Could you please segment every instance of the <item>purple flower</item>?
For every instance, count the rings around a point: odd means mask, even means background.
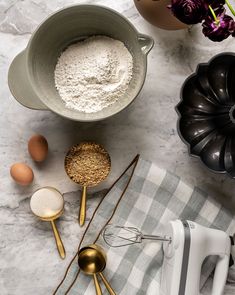
[[[225,1],[226,0],[206,0],[206,1],[209,7],[209,4],[215,12],[217,14],[223,14],[221,13],[225,12],[225,7],[224,9]]]
[[[217,7],[225,5],[225,0],[206,0],[206,1],[209,6],[210,4],[213,9]]]
[[[184,23],[189,24],[193,24],[200,23],[205,17],[208,13],[208,5],[207,1],[199,0],[172,0],[170,5],[169,7],[174,15],[176,17],[181,21]]]
[[[235,30],[235,23],[232,17],[223,13],[218,15],[217,16],[218,21],[215,21],[213,17],[209,14],[202,24],[203,28],[203,34],[211,40],[213,41],[220,42],[225,39],[229,37]]]

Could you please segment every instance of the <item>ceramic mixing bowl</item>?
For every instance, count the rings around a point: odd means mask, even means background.
[[[147,55],[153,46],[153,42],[152,38],[139,33],[129,21],[120,14],[111,9],[105,7],[94,5],[76,5],[61,10],[53,14],[41,24],[32,36],[26,49],[16,56],[9,69],[8,80],[9,87],[16,100],[28,108],[40,110],[50,110],[66,118],[78,121],[97,121],[111,116],[119,112],[128,106],[133,101],[140,91],[145,80],[147,65]],[[95,113],[86,113],[67,108],[57,92],[54,83],[54,69],[61,52],[72,43],[94,35],[105,35],[123,42],[132,54],[133,58],[133,76],[129,86],[123,98],[118,101],[111,106]]]
[[[228,173],[231,177],[235,178],[235,54],[231,53],[224,53],[216,56],[206,64],[199,64],[197,71],[186,80],[182,88],[181,101],[176,108],[179,114],[178,129],[180,135],[183,140],[188,145],[190,154],[199,157],[206,166],[215,172]]]

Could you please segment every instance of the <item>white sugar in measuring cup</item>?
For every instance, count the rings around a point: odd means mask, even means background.
[[[41,220],[50,222],[52,226],[53,231],[57,247],[59,253],[61,258],[64,259],[66,255],[63,243],[55,223],[55,220],[61,216],[63,212],[64,208],[64,199],[61,193],[56,189],[52,187],[43,187],[34,192],[31,198],[30,203],[30,207],[34,215],[41,219]]]

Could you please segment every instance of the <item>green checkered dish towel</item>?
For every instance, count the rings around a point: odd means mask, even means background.
[[[143,233],[157,235],[162,232],[163,225],[173,219],[192,220],[204,226],[217,228],[226,231],[230,234],[235,233],[235,220],[230,212],[224,208],[205,192],[196,187],[190,187],[174,174],[165,170],[161,169],[151,162],[141,159],[137,156],[121,176],[110,189],[100,203],[95,212],[88,226],[80,244],[79,248],[95,242],[104,248],[107,254],[107,266],[104,273],[111,284],[116,293],[121,295],[156,295],[160,294],[160,289],[161,267],[163,260],[162,244],[159,242],[146,242],[119,248],[111,248],[104,243],[101,233],[103,228],[108,222],[114,224],[138,227]],[[79,271],[77,260],[77,255],[71,262],[67,270],[64,278],[56,290],[54,294],[59,295],[69,294],[70,295],[90,295],[95,294],[94,284],[91,277],[85,275]],[[201,286],[202,288],[213,271],[215,264],[214,259],[206,259],[203,265],[202,272]],[[105,289],[103,294],[108,294]]]

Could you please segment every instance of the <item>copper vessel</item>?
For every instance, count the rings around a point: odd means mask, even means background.
[[[169,30],[175,30],[184,29],[188,27],[187,25],[181,22],[175,17],[173,15],[168,7],[167,6],[172,2],[169,0],[134,0],[136,7],[139,12],[149,23],[162,29]]]

